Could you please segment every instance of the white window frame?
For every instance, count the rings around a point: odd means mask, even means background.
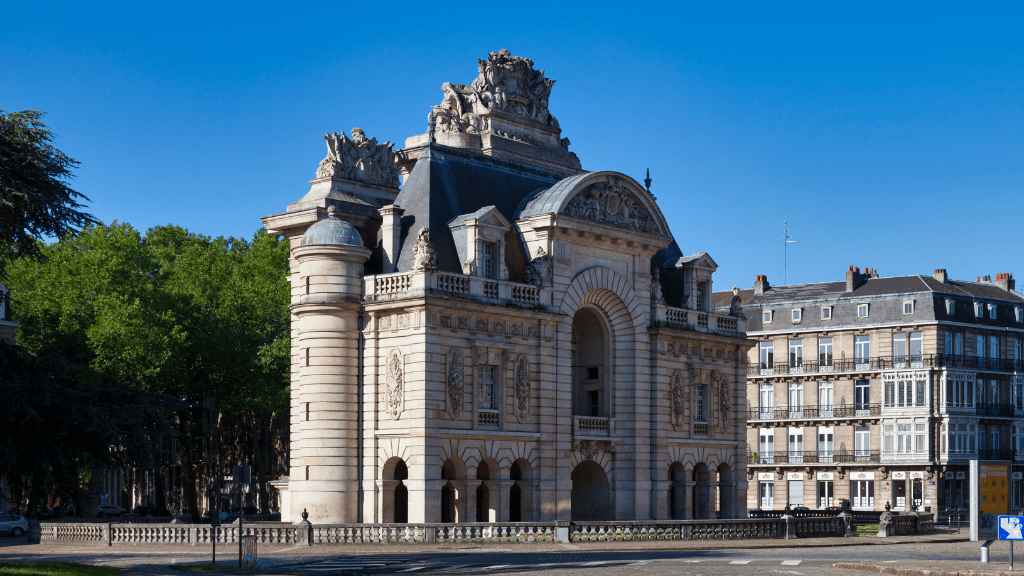
[[[772,323],[773,315],[773,310],[763,310],[762,315],[762,324],[768,324]]]
[[[818,371],[821,372],[832,371],[834,366],[834,352],[833,337],[823,337],[818,339]]]
[[[802,319],[802,308],[794,308],[791,312],[792,323],[800,323]]]
[[[955,313],[955,301],[952,299],[946,299],[945,301],[947,314],[951,316]]]
[[[903,302],[903,315],[912,315],[914,312],[914,301],[911,300]]]
[[[828,321],[832,319],[832,306],[822,306],[821,309],[821,320]]]
[[[1017,306],[1019,307],[1015,307],[1015,317],[1017,322],[1020,323],[1024,322],[1024,307]]]
[[[789,354],[788,359],[791,372],[798,371],[802,371],[802,369],[804,358],[804,350],[803,339],[789,339],[788,344]]]
[[[869,313],[869,305],[865,303],[866,304],[857,304],[857,313],[859,318],[864,318],[868,317]]]
[[[496,243],[487,241],[481,241],[480,246],[480,268],[482,277],[488,279],[496,279],[495,268],[496,255],[499,251]]]
[[[977,318],[980,318],[984,316],[984,305],[981,303],[977,302],[976,301],[974,305],[975,309],[975,314]]]
[[[989,318],[992,319],[996,319],[997,317],[997,304],[988,304],[987,306],[989,314]]]

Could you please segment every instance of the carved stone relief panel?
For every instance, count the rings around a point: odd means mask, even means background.
[[[570,217],[633,231],[657,235],[662,235],[657,223],[652,215],[623,183],[622,179],[616,176],[608,176],[606,181],[597,183],[577,193],[567,204],[562,213]]]
[[[453,348],[449,356],[447,382],[447,388],[448,410],[451,419],[456,420],[460,418],[463,408],[464,380],[464,366],[462,356],[458,350]]]
[[[673,428],[677,431],[685,431],[687,427],[685,420],[685,409],[688,395],[686,389],[682,370],[677,370],[672,374],[671,385],[671,399],[672,411],[671,416]]]
[[[518,359],[515,371],[515,383],[514,387],[515,399],[515,410],[517,419],[521,423],[525,422],[528,418],[529,412],[531,389],[531,382],[530,378],[529,365],[525,356],[520,355]]]
[[[393,419],[398,420],[404,410],[404,397],[405,393],[404,378],[404,366],[403,358],[398,350],[393,350],[388,357],[386,372],[386,409],[388,413]]]

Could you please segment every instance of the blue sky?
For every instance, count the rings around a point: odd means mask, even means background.
[[[708,251],[719,264],[715,289],[752,286],[755,274],[767,274],[774,285],[783,282],[783,219],[790,225],[787,283],[840,280],[848,264],[877,268],[882,276],[923,273],[942,267],[958,280],[1010,271],[1024,278],[1021,244],[1024,166],[1024,3],[608,3],[321,3],[268,5],[0,3],[0,110],[44,109],[61,149],[82,162],[73,186],[91,198],[89,209],[105,222],[126,221],[141,229],[170,222],[207,235],[252,236],[264,215],[280,212],[305,192],[325,149],[322,133],[362,127],[369,135],[403,145],[406,137],[425,132],[428,109],[441,101],[441,82],[469,83],[476,76],[476,59],[502,48],[531,59],[557,81],[549,105],[587,170],[619,170],[641,181],[648,166],[659,202],[684,252]]]

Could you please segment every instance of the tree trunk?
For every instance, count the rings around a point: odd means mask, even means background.
[[[80,511],[82,517],[89,518],[96,518],[100,501],[100,493],[102,489],[102,469],[97,461],[91,468],[91,473],[87,488],[83,495],[82,501],[78,503]]]

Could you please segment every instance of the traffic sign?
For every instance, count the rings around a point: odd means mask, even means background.
[[[1021,534],[1024,529],[1024,516],[1011,516],[1001,515],[998,519],[998,540],[1019,541],[1024,540],[1024,535]]]

